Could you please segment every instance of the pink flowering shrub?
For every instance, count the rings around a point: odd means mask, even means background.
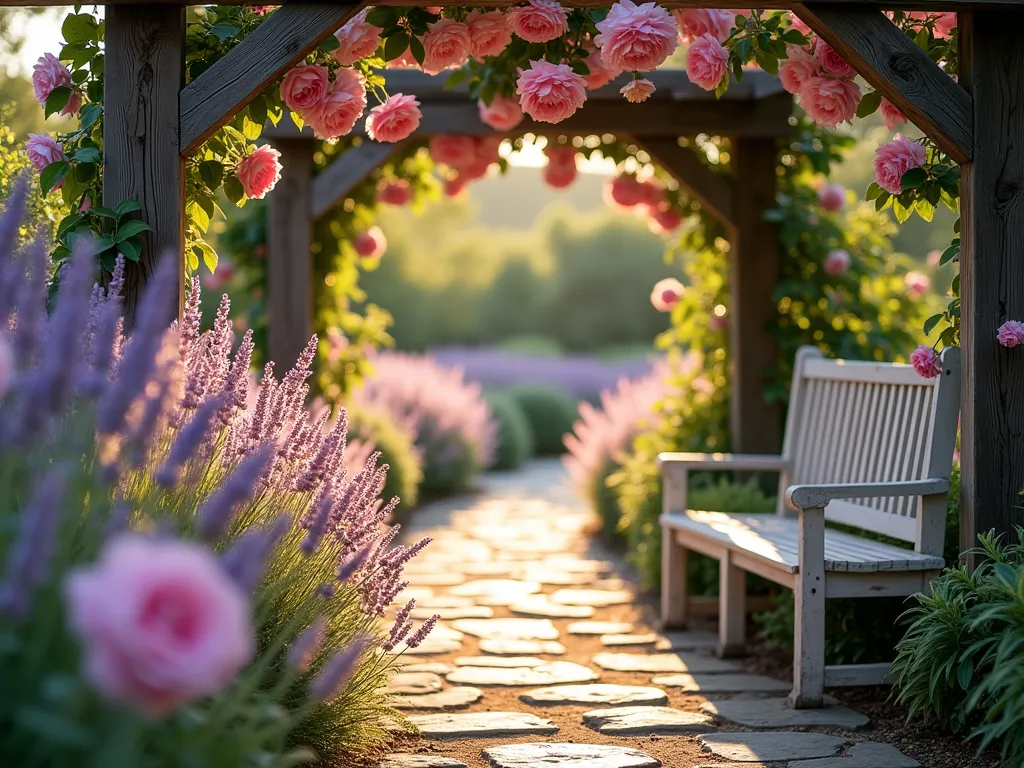
[[[939,358],[934,349],[926,345],[919,345],[910,356],[910,363],[918,374],[925,378],[933,378],[937,376],[941,373],[941,367]]]
[[[586,101],[586,81],[566,64],[555,64],[542,60],[530,61],[530,68],[521,74],[517,83],[517,90],[523,112],[539,122],[558,123],[574,114]]]
[[[357,234],[353,241],[353,247],[358,255],[363,258],[378,259],[383,255],[387,247],[387,241],[383,233],[379,227],[374,226]]]
[[[368,9],[364,8],[352,18],[334,34],[340,45],[332,53],[335,59],[343,66],[350,66],[359,60],[373,55],[379,46],[381,29],[366,22]]]
[[[596,25],[599,32],[593,42],[600,48],[603,59],[608,65],[624,71],[652,71],[662,64],[678,46],[679,29],[672,15],[653,1],[638,5],[630,0],[618,0],[610,9],[607,17]]]
[[[727,73],[728,53],[718,40],[709,33],[705,33],[691,44],[687,51],[686,61],[688,78],[695,84],[706,90],[714,91]]]
[[[251,199],[262,199],[275,187],[281,176],[280,152],[269,145],[263,145],[254,149],[237,167],[236,174],[246,196]]]
[[[874,175],[875,181],[881,188],[894,195],[900,194],[902,190],[902,177],[909,169],[922,167],[926,162],[926,152],[923,145],[898,134],[892,141],[877,148],[875,152],[874,169]]]
[[[652,290],[650,298],[651,302],[655,309],[661,312],[669,312],[678,304],[684,293],[684,287],[676,278],[665,278],[657,283]]]
[[[472,10],[467,17],[466,22],[469,31],[470,41],[469,54],[475,58],[480,59],[490,56],[497,56],[510,44],[512,37],[512,29],[507,15],[500,10],[493,10],[484,12],[477,10]]]
[[[81,106],[81,95],[72,80],[70,71],[52,54],[46,52],[36,63],[33,67],[32,81],[35,98],[41,107],[45,107],[48,99],[56,88],[64,88],[69,90],[66,103],[59,111],[60,115],[67,116],[76,114]]]
[[[530,43],[545,43],[552,40],[566,32],[568,28],[566,12],[556,0],[528,0],[527,5],[511,9],[508,13],[513,31],[517,36]]]
[[[997,334],[997,340],[1003,347],[1012,348],[1024,344],[1024,324],[1019,321],[1009,320],[999,327]]]
[[[470,30],[467,24],[446,18],[442,18],[429,26],[423,38],[424,57],[422,67],[427,74],[437,74],[444,70],[460,67],[468,60],[473,45]]]
[[[630,103],[641,103],[647,100],[656,89],[653,83],[646,79],[634,79],[621,89],[620,92]]]
[[[366,121],[367,135],[375,141],[393,143],[407,138],[419,126],[421,115],[418,101],[414,96],[395,93],[386,102],[371,109]]]
[[[498,94],[494,97],[489,105],[482,100],[478,103],[481,120],[486,124],[498,131],[510,131],[520,124],[524,117],[523,109],[515,98]]]

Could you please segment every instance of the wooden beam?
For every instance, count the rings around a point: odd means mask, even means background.
[[[733,218],[735,222],[731,238],[730,261],[730,352],[732,363],[732,389],[730,419],[733,452],[777,454],[781,446],[781,412],[778,404],[767,404],[765,396],[768,372],[778,366],[778,355],[775,343],[767,333],[767,328],[778,323],[778,314],[773,294],[779,278],[779,245],[777,227],[764,219],[764,211],[775,206],[777,151],[776,140],[741,138],[732,140],[732,177],[742,182],[734,184]]]
[[[797,15],[849,62],[867,81],[900,110],[957,162],[969,162],[973,150],[972,135],[972,105],[970,95],[939,67],[904,33],[879,10],[853,3],[846,5],[815,2],[794,8]]]
[[[1024,84],[1024,47],[1020,42],[1020,29],[1024,22],[1024,9],[1010,11],[982,10],[960,15],[959,23],[961,80],[974,96],[973,163],[961,165],[961,339],[963,371],[961,405],[961,550],[977,546],[976,535],[993,529],[1015,540],[1014,525],[1019,522],[1020,491],[1024,486],[1024,358],[1020,349],[1007,349],[997,344],[996,329],[1007,320],[1024,320]]]
[[[641,142],[643,147],[659,165],[671,174],[701,206],[728,228],[734,225],[733,206],[734,186],[732,180],[723,174],[715,172],[699,159],[693,149],[680,146],[677,140],[666,138],[650,138]]]
[[[268,354],[281,371],[289,368],[299,356],[312,334],[313,320],[313,276],[311,200],[314,142],[308,139],[275,140],[274,146],[281,153],[282,175],[275,188],[268,196],[267,215],[267,238]]]
[[[333,160],[326,168],[312,179],[312,216],[316,218],[322,216],[348,195],[352,189],[376,168],[404,146],[405,142],[393,144],[365,141],[358,146],[352,147]]]
[[[174,258],[183,265],[184,227],[184,166],[179,151],[177,114],[185,60],[185,9],[169,5],[138,4],[113,6],[106,11],[104,102],[103,203],[110,208],[129,198],[141,204],[140,218],[153,228],[142,235],[142,253],[139,263],[128,262],[125,279],[125,314],[127,327],[132,328],[146,281],[155,270],[158,258]],[[179,307],[147,307],[145,311],[166,313],[168,322],[177,316]]]
[[[360,4],[337,4],[325,2],[290,2],[272,14],[268,19],[199,77],[187,85],[181,93],[180,113],[182,154],[191,153],[254,97],[305,57],[360,9]]]

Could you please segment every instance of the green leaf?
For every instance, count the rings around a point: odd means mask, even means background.
[[[208,230],[210,222],[209,216],[196,201],[190,201],[186,207],[186,216],[204,233]]]
[[[219,261],[218,255],[212,247],[203,240],[198,240],[193,248],[198,248],[204,263],[212,274],[216,271]]]
[[[218,23],[209,28],[209,32],[218,38],[222,42],[235,36],[241,31],[240,27],[236,25],[225,23]]]
[[[945,318],[945,313],[938,313],[928,318],[923,325],[923,331],[926,336],[929,335],[938,323]]]
[[[384,57],[386,61],[391,61],[400,57],[410,46],[410,39],[407,33],[402,32],[386,39],[384,46]]]
[[[797,30],[791,28],[786,30],[782,37],[783,41],[788,44],[800,46],[806,45],[808,41],[804,34]]]
[[[101,253],[109,249],[113,248],[115,244],[113,238],[109,235],[104,235],[96,240],[95,245],[97,253]]]
[[[779,67],[779,63],[778,59],[768,53],[763,53],[758,50],[755,54],[755,59],[759,67],[763,70],[774,76],[778,76]]]
[[[340,47],[340,41],[333,35],[329,35],[318,47],[318,49],[323,52],[330,52],[336,50]]]
[[[453,88],[465,81],[468,73],[466,69],[462,68],[453,71],[448,77],[445,84],[445,88]]]
[[[46,166],[40,174],[40,187],[44,196],[50,193],[67,175],[71,167],[69,163],[65,161],[57,161]]]
[[[720,98],[727,91],[731,81],[727,74],[722,79],[714,91],[716,98]]]
[[[909,209],[897,198],[893,202],[893,210],[897,220],[901,225],[909,219],[913,207],[913,203]]]
[[[870,91],[862,97],[856,111],[856,116],[860,118],[865,118],[877,111],[881,104],[882,96],[879,91]]]
[[[199,267],[199,260],[194,248],[185,250],[186,265],[189,271],[194,273]]]
[[[944,250],[939,260],[939,266],[942,266],[959,257],[960,253],[960,249],[959,245],[952,245]]]
[[[82,130],[88,130],[95,124],[102,114],[102,105],[90,102],[84,105],[81,110],[80,117]]]
[[[137,238],[130,238],[118,243],[118,249],[123,256],[129,261],[138,262],[141,256],[141,244]]]
[[[47,118],[54,114],[61,112],[67,106],[72,92],[70,87],[66,86],[58,86],[53,89],[46,100],[44,110],[44,117]]]
[[[102,78],[105,70],[105,58],[103,54],[98,54],[91,59],[90,64],[90,70],[95,78]],[[90,83],[88,92],[90,100],[94,102],[99,102],[102,98],[102,93],[100,93],[100,98],[93,98],[92,86],[95,84],[101,89],[103,84],[97,80]]]
[[[912,168],[906,171],[901,178],[901,188],[903,192],[916,189],[922,185],[928,179],[927,171],[923,168]]]
[[[876,199],[883,191],[881,187],[876,182],[872,182],[868,187],[865,194],[865,200],[868,201]]]
[[[230,175],[224,179],[223,185],[224,193],[229,200],[239,206],[245,199],[244,189],[236,176]]]
[[[209,160],[199,163],[199,169],[200,175],[204,182],[210,190],[216,190],[220,185],[223,179],[223,174],[224,168],[221,162],[216,160]]]
[[[64,20],[61,27],[61,32],[65,41],[69,43],[92,41],[98,38],[98,25],[96,19],[89,14],[69,14]]]
[[[383,29],[393,25],[397,22],[401,15],[401,11],[395,7],[377,6],[370,9],[366,18],[366,22],[371,25]]]
[[[257,140],[261,135],[263,127],[263,123],[257,123],[250,119],[247,113],[243,117],[243,134],[248,140],[253,141]]]
[[[926,199],[918,199],[916,203],[915,209],[919,216],[926,221],[931,222],[934,214],[934,207],[932,203]]]
[[[118,217],[124,216],[126,214],[141,210],[141,205],[137,200],[130,198],[119,203],[115,208]]]
[[[268,121],[268,106],[266,98],[260,94],[250,102],[247,109],[250,119],[254,122],[262,126]]]
[[[107,207],[100,206],[89,209],[87,213],[93,216],[104,218],[116,219],[119,218],[119,214],[114,210]]]
[[[75,151],[72,155],[72,159],[81,163],[97,163],[101,161],[102,157],[98,148],[92,147],[83,147]]]
[[[574,72],[582,76],[587,76],[591,74],[589,66],[583,60],[579,59],[574,61],[571,67]]]
[[[122,224],[117,228],[117,232],[115,240],[116,243],[121,243],[128,239],[146,231],[150,231],[153,229],[146,222],[139,220],[130,220]]]
[[[415,60],[422,66],[425,56],[425,51],[421,40],[416,37],[412,37],[409,42],[409,48]]]

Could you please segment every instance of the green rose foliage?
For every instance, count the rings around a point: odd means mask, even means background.
[[[506,392],[490,392],[485,395],[492,414],[498,423],[498,445],[491,468],[499,470],[509,470],[518,468],[531,458],[534,450],[534,435],[529,421],[523,409],[514,397]]]

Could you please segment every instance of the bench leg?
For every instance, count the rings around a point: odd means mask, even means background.
[[[794,587],[795,607],[794,660],[794,688],[789,698],[789,704],[795,708],[813,708],[822,706],[825,665],[825,584],[824,561],[824,518],[821,510],[814,510],[817,514],[808,514],[808,510],[801,514],[801,535],[800,570]]]
[[[718,652],[721,657],[734,657],[743,655],[745,651],[746,607],[746,585],[745,572],[732,564],[731,552],[726,551],[720,562],[720,600],[719,623],[719,641]]]
[[[663,629],[681,629],[686,625],[688,596],[687,587],[687,551],[675,541],[675,532],[670,528],[662,527],[662,573],[661,596],[661,620]]]

